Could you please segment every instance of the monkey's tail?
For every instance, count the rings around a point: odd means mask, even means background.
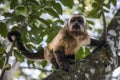
[[[17,31],[12,31],[10,32],[9,32],[7,37],[9,41],[13,42],[12,36],[15,36],[15,38],[17,45],[18,49],[21,51],[21,55],[22,54],[26,57],[30,59],[44,59],[44,48],[40,48],[42,49],[36,53],[29,52],[24,46],[22,42],[20,33]]]

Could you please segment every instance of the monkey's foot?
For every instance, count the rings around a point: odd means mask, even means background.
[[[70,67],[70,66],[69,62],[65,62],[61,63],[60,67],[59,65],[60,69],[61,69],[68,72]]]
[[[75,64],[75,60],[71,59],[68,59],[69,64]]]

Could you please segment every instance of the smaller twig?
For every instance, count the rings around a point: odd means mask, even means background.
[[[104,28],[103,36],[103,40],[107,41],[107,29],[105,17],[103,6],[104,5],[103,2],[104,4],[103,0],[100,0],[101,13],[102,15]]]
[[[3,79],[5,72],[5,68],[8,63],[9,58],[10,54],[12,54],[13,47],[15,42],[15,38],[11,46],[9,52],[8,50],[8,54],[7,52],[6,55],[3,66],[1,70],[0,80],[4,80]]]
[[[32,67],[19,67],[22,69],[37,69],[42,71],[43,72],[52,72],[52,70],[48,70],[40,68]]]

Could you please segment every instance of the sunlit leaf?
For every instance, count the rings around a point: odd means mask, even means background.
[[[85,56],[86,56],[90,53],[90,49],[89,48],[85,48]]]
[[[84,58],[83,57],[84,53],[83,48],[80,48],[76,55],[75,56],[76,61],[78,59]]]
[[[20,5],[15,8],[15,9],[20,11],[24,11],[25,7],[22,5]]]
[[[55,3],[57,2],[52,1],[52,5],[53,7],[57,12],[57,13],[62,15],[63,11],[61,6],[60,3]]]
[[[94,22],[89,20],[88,22],[87,20],[88,23],[94,25]]]
[[[55,12],[57,11],[55,11],[51,8],[46,8],[45,11],[54,17],[59,18],[59,15]]]
[[[49,28],[50,25],[45,19],[41,18],[36,18],[39,20],[43,23],[47,25]]]
[[[7,31],[8,33],[7,28],[7,27],[5,23],[1,22],[0,23],[0,35],[3,35],[1,36],[6,37],[7,35]]]
[[[60,0],[64,6],[69,6],[67,7],[72,8],[74,3],[73,1],[75,0]]]

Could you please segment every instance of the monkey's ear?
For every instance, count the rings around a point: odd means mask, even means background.
[[[69,26],[69,19],[66,19],[65,23],[65,27]]]
[[[87,20],[85,25],[87,29],[89,26],[89,24],[87,22]]]

